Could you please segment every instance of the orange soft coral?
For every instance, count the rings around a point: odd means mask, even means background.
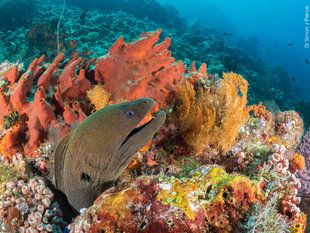
[[[104,80],[104,85],[107,91],[112,94],[111,100],[117,103],[132,100],[143,97],[149,97],[154,99],[156,103],[154,111],[171,101],[175,84],[182,76],[185,70],[182,61],[175,62],[175,58],[171,57],[171,52],[166,49],[170,46],[170,39],[166,38],[161,44],[155,45],[159,40],[161,30],[151,33],[144,33],[135,41],[126,44],[121,36],[110,49],[108,55],[99,58],[96,63],[95,74],[95,80],[99,82]]]
[[[248,111],[253,112],[254,115],[260,118],[262,118],[267,121],[271,120],[273,117],[272,113],[266,110],[266,107],[262,105],[262,102],[260,102],[259,105],[253,105],[248,107]]]
[[[305,158],[301,155],[297,153],[295,153],[293,157],[290,159],[289,164],[289,170],[292,174],[293,173],[297,172],[297,170],[301,170],[305,168]]]

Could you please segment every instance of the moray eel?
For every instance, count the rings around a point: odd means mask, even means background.
[[[65,135],[55,148],[54,157],[55,186],[66,195],[71,206],[78,211],[83,208],[87,208],[92,205],[95,199],[105,190],[113,185],[113,184],[124,171],[134,156],[136,152],[149,142],[153,136],[163,124],[166,118],[166,114],[162,111],[159,111],[156,116],[146,123],[136,128],[136,127],[154,106],[154,100],[147,98],[140,99],[125,103],[111,105],[101,109],[92,114],[83,121],[76,129]]]

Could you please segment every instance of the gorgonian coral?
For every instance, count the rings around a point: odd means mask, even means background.
[[[176,102],[177,114],[177,121],[180,127],[180,134],[184,141],[197,153],[201,153],[207,145],[220,150],[224,153],[232,146],[236,138],[239,129],[245,121],[247,115],[246,106],[247,100],[246,100],[248,85],[247,81],[241,76],[231,72],[232,73],[223,73],[223,79],[220,79],[219,84],[214,84],[209,88],[204,88],[192,83],[188,81],[181,82],[177,87],[177,98]]]

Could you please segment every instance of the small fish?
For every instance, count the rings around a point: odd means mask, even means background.
[[[307,59],[305,59],[305,63],[308,64],[310,64],[309,60]]]
[[[152,160],[149,160],[145,163],[150,166],[158,165],[156,161]]]
[[[295,78],[291,78],[291,81],[295,83],[296,83],[296,79]]]
[[[54,153],[55,159],[54,166],[55,186],[66,195],[70,204],[74,209],[79,211],[83,208],[88,208],[102,192],[112,186],[114,183],[124,171],[133,158],[136,152],[138,151],[149,142],[165,121],[166,115],[163,111],[159,111],[156,116],[144,124],[136,128],[136,127],[144,118],[153,107],[155,103],[152,99],[146,98],[142,98],[137,100],[125,103],[111,105],[101,109],[92,114],[87,118],[75,129],[64,136],[57,146]]]
[[[288,46],[293,46],[293,43],[288,43]]]

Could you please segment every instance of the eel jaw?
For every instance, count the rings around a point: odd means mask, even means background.
[[[122,143],[120,147],[122,147],[128,143],[141,135],[146,134],[143,138],[143,142],[144,140],[145,142],[141,147],[141,148],[149,141],[162,125],[164,122],[166,118],[166,116],[164,112],[163,111],[159,111],[153,118],[144,124],[140,126],[133,129],[128,135]],[[139,147],[138,151],[140,149]]]
[[[121,146],[122,147],[130,138],[131,137],[140,131],[147,125],[152,122],[155,117],[154,116],[151,120],[144,124],[140,126],[133,129],[128,135],[122,143]]]

